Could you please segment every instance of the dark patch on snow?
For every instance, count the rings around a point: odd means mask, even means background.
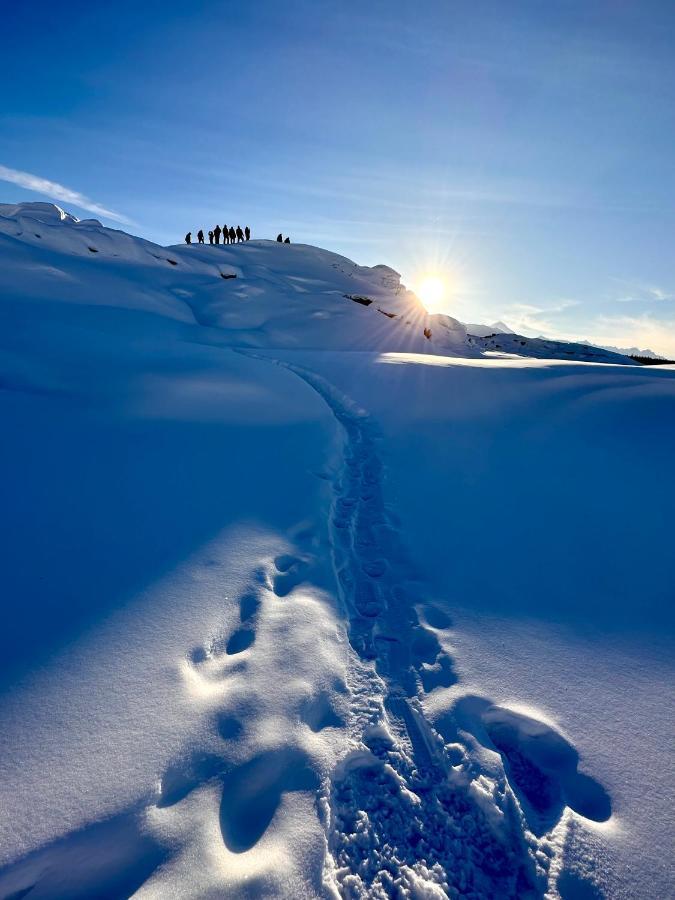
[[[372,299],[365,296],[358,295],[344,294],[345,298],[349,299],[355,302],[365,306],[369,306],[373,301]]]

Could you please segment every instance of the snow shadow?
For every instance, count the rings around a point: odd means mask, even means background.
[[[286,530],[290,510],[302,512],[312,504],[306,488],[306,472],[319,464],[327,434],[319,420],[325,415],[315,395],[292,376],[230,352],[198,345],[199,329],[173,323],[160,328],[153,317],[122,310],[88,310],[78,307],[64,311],[58,321],[47,320],[36,346],[47,375],[75,388],[53,393],[18,389],[0,391],[0,415],[11,439],[0,444],[0,467],[13,475],[3,485],[0,543],[4,557],[3,592],[10,611],[0,630],[0,657],[3,671],[0,688],[41,663],[178,565],[242,516],[266,530]],[[55,372],[50,361],[60,340],[72,349],[72,371]],[[119,333],[127,329],[140,346],[120,347]],[[150,349],[142,343],[152,333],[156,334]],[[279,379],[288,381],[280,402]],[[280,480],[279,466],[291,461]]]
[[[55,841],[0,870],[0,899],[11,900],[34,895],[57,900],[88,900],[93,897],[103,900],[132,896],[168,856],[168,850],[143,830],[139,814],[135,811],[90,825]]]

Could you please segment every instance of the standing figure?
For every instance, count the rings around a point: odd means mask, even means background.
[[[203,244],[204,242],[204,235],[203,230],[200,229],[197,234],[198,242],[198,243]]]
[[[216,225],[214,232],[215,242],[217,246],[220,243],[221,229],[219,225]]]
[[[287,236],[284,241],[285,244],[290,244],[290,238]]]
[[[211,230],[209,230],[208,235],[210,244],[213,245],[214,241],[214,232]]]
[[[247,225],[244,230],[245,238],[246,242],[250,240],[250,233],[251,235],[250,227]]]
[[[244,234],[240,226],[241,225],[238,225],[236,231],[237,242],[243,242],[244,236]]]
[[[283,242],[283,238],[282,233],[279,233],[276,239],[277,242],[281,243]]]
[[[225,224],[222,229],[223,241],[224,244],[229,244],[229,235],[228,226]]]
[[[185,243],[189,245],[191,244],[191,232],[188,232],[185,237]]]
[[[230,243],[233,244],[235,243],[236,235],[235,230],[233,226],[230,226],[229,231],[229,235]]]

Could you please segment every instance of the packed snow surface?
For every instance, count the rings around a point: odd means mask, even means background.
[[[387,266],[367,268],[319,248],[256,241],[234,246],[158,246],[44,204],[0,205],[0,376],[3,536],[0,702],[0,898],[332,897],[645,898],[671,896],[673,879],[673,629],[672,511],[675,506],[675,367],[642,368],[591,347],[531,341],[509,333],[478,338],[449,316],[430,316]]]

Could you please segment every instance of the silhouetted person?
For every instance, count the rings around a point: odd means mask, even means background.
[[[230,243],[233,244],[235,243],[236,235],[235,230],[233,226],[230,226],[229,231],[229,235]]]
[[[276,241],[281,243],[283,242],[283,238],[282,233],[279,233],[276,239]]]
[[[191,232],[188,232],[185,237],[185,243],[189,245],[190,245],[192,241],[191,236]]]
[[[240,226],[238,224],[236,231],[237,242],[243,242],[244,238],[244,234]]]
[[[248,241],[250,240],[250,236],[251,232],[249,226],[245,226],[244,232],[245,236],[245,240]]]
[[[204,235],[203,230],[200,229],[197,234],[198,242],[198,243],[203,244],[204,242]]]
[[[219,225],[216,225],[214,232],[215,243],[218,245],[220,243],[221,229]]]
[[[209,230],[208,235],[210,244],[213,245],[214,241],[214,232],[211,230]]]
[[[223,236],[223,243],[225,244],[229,244],[229,235],[228,226],[224,224],[222,232]]]
[[[290,238],[288,237],[286,237],[284,241],[285,244],[290,244]]]

